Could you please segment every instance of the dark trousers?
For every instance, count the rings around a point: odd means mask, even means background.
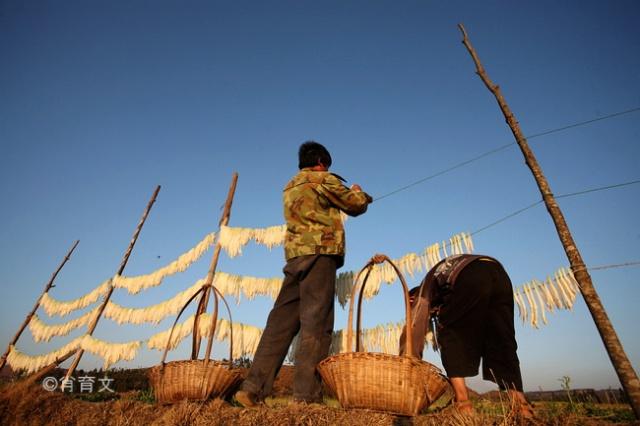
[[[506,272],[499,263],[482,260],[475,260],[464,268],[458,276],[451,293],[446,297],[439,314],[438,338],[443,365],[449,377],[469,377],[477,375],[481,358],[482,362],[483,379],[496,382],[502,390],[506,388],[522,391],[522,381],[515,337],[513,292],[511,282]],[[426,304],[417,298],[412,307],[415,327],[412,331],[414,351],[421,359],[425,336],[428,330]],[[400,344],[401,353],[405,352],[405,336],[403,331]]]
[[[449,377],[465,377],[477,375],[481,357],[483,379],[496,382],[502,390],[506,388],[522,391],[522,381],[515,337],[513,292],[510,279],[502,267],[498,263],[476,260],[469,265],[459,274],[449,301],[440,310],[440,328],[439,338],[443,365]]]
[[[283,270],[285,277],[282,287],[269,316],[248,375],[242,386],[243,390],[256,394],[259,398],[263,398],[271,393],[274,381],[286,356],[293,338],[300,331],[298,347],[295,357],[295,370],[293,388],[293,398],[310,402],[322,400],[321,378],[316,370],[317,364],[328,355],[332,335],[334,319],[335,277],[339,257],[324,255],[311,255],[297,257],[288,261]]]

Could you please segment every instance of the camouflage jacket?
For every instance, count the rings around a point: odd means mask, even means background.
[[[368,194],[351,190],[342,184],[343,179],[332,173],[304,168],[290,180],[283,190],[284,215],[286,220],[285,255],[287,261],[298,256],[317,254],[330,254],[344,257],[345,251],[345,235],[340,210],[351,216],[356,216],[365,212],[372,199]],[[339,266],[344,262],[340,261]]]

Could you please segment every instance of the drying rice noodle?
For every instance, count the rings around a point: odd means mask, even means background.
[[[256,243],[264,245],[271,249],[272,247],[283,244],[286,230],[286,225],[279,225],[266,228],[246,228],[223,226],[220,227],[219,243],[231,258],[235,257],[241,253],[243,248],[250,240],[254,240]]]
[[[240,323],[233,322],[233,333],[234,340],[233,355],[234,359],[248,355],[254,355],[262,333],[260,328]],[[194,318],[193,314],[183,322],[177,324],[171,339],[170,349],[174,349],[183,340],[193,332]],[[150,337],[147,342],[147,347],[159,350],[165,350],[171,330],[171,328]],[[221,341],[229,338],[230,334],[230,321],[220,317],[217,321],[215,336],[216,340]],[[202,337],[209,337],[211,334],[211,316],[205,312],[199,319],[199,332]]]
[[[167,277],[186,270],[194,263],[202,257],[215,242],[215,233],[210,233],[203,238],[198,244],[181,255],[175,260],[169,264],[150,273],[145,275],[133,276],[129,277],[125,276],[115,276],[113,286],[117,288],[124,288],[131,294],[136,294],[142,290],[152,287],[158,286]]]
[[[37,371],[55,362],[59,359],[73,351],[78,349],[82,349],[99,357],[104,360],[103,368],[107,369],[110,366],[121,360],[125,360],[129,361],[135,358],[139,349],[141,342],[137,341],[122,343],[111,343],[100,340],[88,335],[84,335],[76,338],[62,347],[58,349],[45,354],[34,356],[27,355],[19,351],[12,345],[7,360],[10,366],[15,370],[23,370],[28,373]]]
[[[79,317],[62,324],[47,324],[40,320],[40,319],[35,313],[28,323],[28,327],[32,335],[35,342],[48,341],[53,337],[64,336],[68,335],[72,331],[82,326],[89,324],[98,312],[99,308],[98,306]]]
[[[261,278],[257,277],[233,275],[222,272],[216,272],[214,279],[214,285],[222,294],[234,296],[239,304],[242,295],[249,300],[253,300],[257,296],[268,296],[275,300],[282,286],[283,278]]]
[[[120,324],[129,323],[129,324],[158,323],[168,316],[177,314],[191,297],[206,283],[206,279],[200,279],[189,288],[177,294],[172,298],[157,304],[142,308],[129,308],[121,306],[111,301],[108,302],[104,311],[104,316]]]
[[[96,302],[98,298],[106,294],[109,290],[111,285],[110,283],[111,279],[108,279],[90,292],[76,299],[68,301],[59,301],[49,296],[48,293],[44,293],[40,301],[40,304],[48,315],[52,316],[56,315],[61,316],[65,316],[72,312],[86,307]]]
[[[531,287],[536,297],[539,304],[541,313],[542,321],[545,325],[548,324],[547,318],[546,315],[546,307],[542,297],[540,287],[538,282],[534,280],[531,284]]]

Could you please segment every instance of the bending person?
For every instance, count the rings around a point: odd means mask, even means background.
[[[483,379],[495,382],[501,390],[507,390],[524,418],[533,416],[533,410],[524,395],[514,327],[514,304],[511,280],[502,266],[497,260],[487,256],[465,254],[450,256],[435,265],[428,273],[419,287],[412,289],[412,305],[413,320],[412,340],[417,356],[421,359],[427,332],[434,332],[434,349],[440,350],[442,362],[453,388],[455,396],[455,406],[461,413],[473,413],[473,407],[468,394],[465,378],[477,375],[481,358]],[[400,353],[405,353],[406,328],[400,338]]]

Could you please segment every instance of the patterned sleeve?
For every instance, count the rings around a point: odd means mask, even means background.
[[[372,202],[372,198],[366,193],[352,190],[343,185],[337,177],[329,173],[319,187],[320,193],[328,199],[330,203],[351,216],[357,216],[366,212],[368,204]]]

